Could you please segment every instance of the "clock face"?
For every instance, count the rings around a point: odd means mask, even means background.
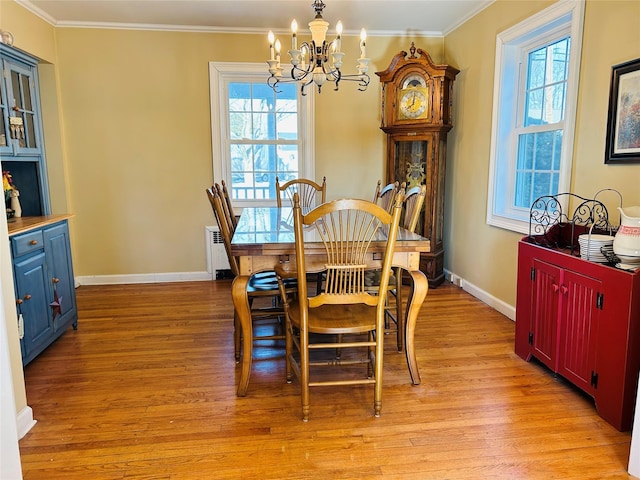
[[[406,89],[401,92],[399,102],[399,112],[401,118],[410,119],[426,118],[428,102],[424,89],[411,87]]]

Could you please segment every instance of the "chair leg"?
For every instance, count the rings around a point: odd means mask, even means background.
[[[375,371],[374,373],[375,377],[374,392],[374,416],[379,418],[381,414],[382,398],[382,382],[384,342],[383,340],[384,330],[375,333],[377,340],[375,348],[375,362],[374,367]]]
[[[285,361],[286,383],[292,383],[292,369],[291,365],[292,359],[292,351],[293,345],[292,334],[293,336],[292,326],[288,318],[285,316]]]
[[[385,313],[384,321],[384,325],[385,329],[386,330],[390,328],[391,323],[389,319],[392,318],[392,314],[389,312],[390,313]],[[391,308],[390,301],[390,291],[386,292],[386,307],[390,309]]]
[[[405,319],[403,311],[402,288],[402,284],[403,270],[397,267],[396,276],[396,312],[397,334],[397,344],[398,352],[402,352],[404,349],[404,339],[405,323]]]
[[[309,350],[308,346],[309,344],[308,331],[301,329],[300,334],[300,370],[301,394],[302,420],[306,423],[309,419],[310,402],[309,379],[310,374],[309,369]]]
[[[236,313],[234,311],[234,347],[235,359],[236,363],[240,363],[241,345],[241,327],[239,323],[239,320]]]

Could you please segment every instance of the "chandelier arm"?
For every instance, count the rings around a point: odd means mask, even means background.
[[[358,90],[361,91],[365,91],[369,85],[370,79],[369,75],[365,73],[366,74],[362,74],[363,76],[361,81],[360,81]]]
[[[272,88],[272,89],[278,93],[281,93],[275,89],[278,83],[278,78],[274,75],[272,74],[267,80],[267,85]]]
[[[300,86],[302,96],[306,96],[305,88],[311,84],[312,82],[313,84],[313,77],[314,76],[310,75],[308,80],[306,81],[301,81],[301,88]]]
[[[306,71],[309,71],[309,67],[315,63],[314,57],[315,55],[313,42],[311,43],[307,42],[303,42],[300,46],[300,51],[302,52],[306,50],[309,54],[309,60],[307,64],[307,68]],[[292,65],[296,66],[297,67],[297,64],[292,63]],[[298,67],[301,71],[305,69],[300,69],[300,67]]]
[[[312,72],[312,68],[311,70],[308,66],[305,70],[297,66],[293,66],[291,70],[291,77],[295,80],[302,80],[308,75]]]
[[[363,81],[367,83],[368,85],[370,78],[369,74],[363,73],[361,74],[342,74],[341,76],[341,80],[350,81],[356,81],[360,82]]]
[[[335,72],[340,71],[328,63],[326,63],[322,65],[322,69],[324,73],[328,76],[335,76]]]

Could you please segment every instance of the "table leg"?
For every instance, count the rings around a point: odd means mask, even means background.
[[[414,271],[408,271],[412,278],[411,287],[407,302],[407,306],[405,330],[405,348],[408,366],[413,385],[419,385],[421,381],[415,354],[414,335],[418,314],[426,296],[428,289],[428,282],[423,272],[418,270]]]
[[[247,292],[247,289],[250,277],[239,275],[234,280],[232,284],[232,297],[236,316],[239,320],[242,336],[242,358],[240,378],[237,390],[237,396],[245,396],[248,386],[251,371],[252,361],[253,337],[251,316]]]

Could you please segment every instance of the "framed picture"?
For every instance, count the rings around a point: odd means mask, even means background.
[[[640,163],[640,58],[612,67],[606,142],[605,163],[612,164]]]

